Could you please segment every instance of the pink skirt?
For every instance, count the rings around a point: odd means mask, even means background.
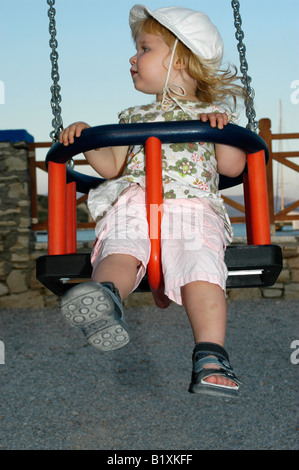
[[[206,199],[196,198],[188,199],[165,199],[163,205],[163,213],[161,227],[161,249],[162,265],[166,295],[176,303],[182,305],[181,288],[190,282],[203,281],[218,285],[225,291],[227,272],[224,256],[226,246],[223,221],[215,212]],[[145,202],[145,192],[138,184],[132,184],[119,198],[97,225],[97,238],[90,258],[94,269],[100,261],[111,254],[127,254],[136,258],[141,262],[133,291],[137,288],[145,274],[151,251]],[[155,217],[160,209],[154,207],[151,216]]]

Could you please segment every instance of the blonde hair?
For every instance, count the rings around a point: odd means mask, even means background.
[[[231,101],[233,101],[233,108],[236,108],[238,96],[247,99],[247,93],[240,85],[233,83],[241,78],[237,76],[237,68],[232,66],[233,71],[229,69],[222,71],[216,66],[217,60],[209,60],[201,58],[195,54],[179,40],[176,49],[176,58],[180,61],[182,69],[184,67],[186,71],[196,82],[196,90],[195,95],[202,103],[211,104],[225,104],[232,109]],[[143,32],[160,36],[170,48],[172,48],[176,38],[174,34],[153,18],[146,18],[146,19],[138,21],[132,26],[132,35],[135,42],[139,33]]]

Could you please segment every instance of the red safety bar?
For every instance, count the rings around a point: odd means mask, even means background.
[[[76,182],[71,182],[66,184],[66,253],[69,254],[76,253],[77,249],[77,216],[76,193]]]
[[[264,245],[271,244],[270,225],[268,200],[267,183],[265,159],[265,155],[263,150],[262,150],[253,154],[247,154],[247,172],[244,173],[244,195],[245,205],[246,225],[248,245]]]
[[[146,142],[145,148],[146,154],[146,201],[147,217],[149,228],[149,233],[151,245],[151,252],[147,270],[148,281],[156,303],[161,308],[167,308],[170,302],[168,298],[164,293],[164,285],[161,258],[161,223],[163,212],[163,197],[162,174],[162,164],[161,141],[154,137],[150,137]]]
[[[66,171],[65,164],[60,164],[49,162],[48,171],[48,255],[66,254],[66,194],[65,190],[66,184]]]
[[[76,228],[77,224],[76,215],[76,183],[73,182],[66,184],[66,164],[55,163],[50,161],[48,168],[48,255],[54,255],[69,254],[76,253]]]

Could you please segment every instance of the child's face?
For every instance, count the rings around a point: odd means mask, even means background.
[[[137,36],[136,45],[137,53],[130,59],[131,69],[130,69],[135,89],[147,94],[157,94],[161,93],[164,87],[167,76],[167,72],[170,59],[171,51],[168,45],[163,41],[161,37],[151,34],[142,32]]]

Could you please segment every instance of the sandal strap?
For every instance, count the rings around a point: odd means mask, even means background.
[[[212,375],[219,375],[224,376],[238,384],[242,384],[235,374],[231,366],[228,355],[225,349],[221,346],[215,343],[209,343],[197,343],[194,349],[193,354],[193,377],[197,376],[197,380],[201,380],[206,378]],[[209,368],[204,367],[209,364],[218,364],[221,369]]]
[[[108,288],[117,298],[120,303],[122,302],[119,292],[119,290],[115,287],[114,283],[110,282],[102,282],[98,284]]]
[[[203,357],[209,355],[213,355],[217,357],[219,356],[225,360],[229,363],[230,363],[228,354],[224,348],[218,344],[217,343],[207,342],[202,342],[196,344],[193,351],[193,361],[198,355],[199,354],[203,356]]]

